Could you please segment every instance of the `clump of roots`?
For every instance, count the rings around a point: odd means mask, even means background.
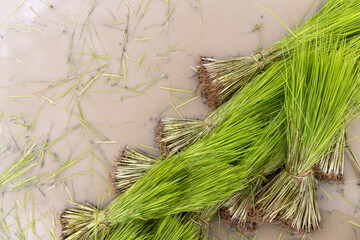
[[[232,95],[241,89],[265,67],[266,63],[266,53],[258,52],[250,56],[237,57],[233,57],[225,59],[217,59],[200,56],[198,71],[197,70],[198,85],[197,89],[199,90],[202,97],[206,102],[207,106],[211,109],[216,109],[226,101],[230,99]]]
[[[287,171],[283,170],[271,181],[267,184],[257,193],[255,207],[249,208],[251,220],[261,223],[273,223],[279,225],[285,229],[298,234],[307,234],[319,230],[321,227],[321,218],[318,206],[316,191],[316,184],[313,172],[310,172],[305,175],[297,176],[291,174]]]
[[[248,235],[253,233],[256,229],[256,223],[249,220],[248,215],[248,208],[253,204],[253,197],[245,193],[238,193],[232,197],[227,201],[225,205],[220,211],[221,214],[225,222],[226,222],[237,231],[244,234]]]
[[[223,86],[221,82],[218,82],[216,76],[215,78],[211,77],[208,71],[207,72],[206,64],[210,63],[210,62],[207,57],[200,56],[199,62],[199,66],[196,76],[197,74],[198,80],[198,89],[202,98],[205,99],[207,106],[211,109],[215,109],[221,105],[222,103],[221,97],[221,93],[223,89]]]
[[[65,209],[60,216],[61,230],[62,230],[61,237],[62,240],[72,240],[83,239],[92,240],[104,233],[101,231],[110,227],[103,221],[104,217],[103,213],[97,208],[89,204],[81,204],[75,203],[77,208],[71,209]]]
[[[140,152],[127,147],[124,147],[121,152],[115,160],[113,172],[110,175],[110,180],[112,184],[114,192],[118,194],[124,192],[128,188],[133,185],[136,181],[149,171],[157,162],[156,158],[146,153]]]
[[[326,154],[320,159],[319,163],[314,166],[314,170],[315,176],[318,180],[327,181],[333,181],[344,182],[345,178],[344,173],[344,154],[346,146],[346,132],[345,127],[335,135],[336,143],[331,146]]]
[[[208,124],[203,120],[192,119],[170,118],[166,118],[159,120],[154,130],[155,134],[155,140],[158,145],[160,150],[163,154],[168,156],[180,151],[198,139],[199,139],[207,134],[212,131],[215,127],[214,125]]]

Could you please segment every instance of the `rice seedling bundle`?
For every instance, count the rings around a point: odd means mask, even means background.
[[[253,233],[256,229],[256,222],[251,220],[252,216],[250,216],[249,208],[253,207],[255,199],[254,195],[262,188],[269,179],[271,179],[273,174],[281,168],[282,168],[284,163],[283,160],[285,156],[285,141],[282,141],[278,146],[277,153],[274,157],[279,160],[273,162],[265,167],[262,172],[263,175],[254,180],[250,183],[248,188],[238,192],[234,193],[228,200],[224,202],[223,207],[219,210],[225,222],[229,224],[237,231],[242,233],[249,234]]]
[[[267,71],[268,67],[284,58],[288,58],[293,52],[297,41],[304,41],[310,44],[315,44],[318,37],[323,37],[327,38],[330,34],[336,37],[343,37],[349,39],[357,35],[360,31],[360,2],[351,0],[329,0],[320,11],[302,25],[297,27],[288,35],[270,47],[262,51],[254,53],[250,56],[245,56],[233,57],[225,59],[217,59],[205,57],[200,57],[200,66],[197,74],[199,78],[199,83],[198,88],[201,94],[206,100],[208,107],[214,109],[218,107],[228,100],[236,92],[241,89],[258,74],[263,71]],[[287,49],[284,51],[285,45]]]
[[[353,112],[348,114],[343,121],[343,126],[334,133],[332,144],[326,152],[320,159],[320,160],[314,167],[314,175],[318,180],[343,182],[345,179],[344,172],[344,154],[345,148],[348,148],[354,159],[357,161],[348,143],[346,135],[346,123],[350,123],[354,120],[353,118],[358,112],[359,108],[356,103],[349,110]],[[248,210],[254,204],[254,194],[263,186],[265,181],[259,177],[258,181],[254,181],[252,187],[244,191],[239,192],[235,194],[226,202],[221,210],[221,213],[225,221],[231,225],[236,230],[240,232],[248,234],[254,232],[256,223],[254,221],[258,219],[252,217]],[[358,45],[358,36],[348,43],[347,48],[342,45],[342,49],[345,55],[349,52],[353,51],[357,52],[359,48]],[[267,169],[265,176],[267,176],[275,172],[281,165],[272,167],[270,165]],[[325,42],[323,38],[321,42]]]
[[[274,161],[272,149],[278,147],[283,139],[283,131],[275,131],[282,127],[283,117],[277,117],[272,121],[265,121],[260,113],[230,117],[211,133],[179,154],[172,155],[153,167],[133,185],[110,203],[107,207],[96,214],[92,223],[87,219],[81,223],[68,221],[73,218],[75,212],[83,209],[66,209],[62,216],[63,232],[67,239],[76,239],[71,236],[83,235],[93,240],[95,232],[107,232],[113,226],[126,223],[134,219],[155,219],[183,212],[199,211],[204,208],[209,207],[229,196],[235,191],[246,188],[247,184],[256,176],[261,175],[261,171],[269,162]],[[268,141],[261,141],[262,147],[250,147],[258,141],[260,136],[266,137]],[[264,102],[259,100],[258,107],[263,106]],[[275,89],[281,88],[281,84],[276,84]],[[242,104],[247,109],[247,101]],[[267,101],[270,105],[275,103],[272,101]],[[273,79],[279,81],[278,76]]]
[[[275,64],[265,72],[258,76],[240,91],[233,96],[233,98],[211,113],[203,120],[172,118],[166,118],[161,120],[155,130],[156,140],[161,151],[166,155],[170,155],[177,152],[204,137],[213,131],[227,119],[234,118],[228,122],[236,121],[244,116],[256,115],[261,119],[265,121],[275,116],[279,111],[283,102],[283,80],[279,77],[283,70],[284,66],[284,62],[280,61]]]
[[[180,214],[176,215],[172,215],[159,219],[144,221],[146,220],[136,219],[128,222],[128,223],[116,225],[112,227],[108,227],[108,231],[104,231],[97,233],[92,236],[86,235],[86,231],[78,231],[68,235],[63,232],[60,239],[86,239],[109,240],[116,240],[120,239],[133,240],[155,240],[168,239],[191,240],[196,240],[200,239],[198,233],[198,227],[196,222],[194,222],[188,214]],[[73,218],[66,220],[76,223],[82,224],[81,219],[85,218],[89,220],[93,219],[94,215],[98,214],[99,210],[95,207],[88,204],[85,205],[81,204],[76,204],[78,208],[73,211]]]
[[[144,152],[140,152],[132,149],[128,147],[124,147],[119,155],[115,161],[113,172],[111,175],[110,182],[112,184],[114,192],[117,194],[121,193],[133,184],[156,164],[160,162],[164,158],[160,157],[156,161],[154,157]],[[194,229],[196,229],[196,238],[193,239],[201,240],[202,239],[207,240],[209,236],[209,222],[222,204],[216,204],[216,205],[206,208],[198,212],[188,213],[188,219],[194,223]],[[175,219],[177,215],[170,215]],[[173,222],[175,225],[175,220]]]
[[[317,205],[316,188],[313,167],[337,141],[334,137],[343,127],[344,119],[353,119],[359,111],[358,105],[360,80],[357,56],[346,52],[346,41],[340,41],[336,43],[339,47],[337,51],[333,51],[333,45],[319,40],[318,46],[314,51],[310,52],[304,47],[295,50],[295,61],[287,71],[291,73],[286,83],[284,107],[286,115],[287,127],[286,133],[287,151],[284,169],[257,194],[256,200],[254,219],[260,222],[275,222],[290,230],[301,234],[311,232],[321,228],[321,219]]]

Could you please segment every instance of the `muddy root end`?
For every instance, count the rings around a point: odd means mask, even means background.
[[[244,221],[232,218],[227,208],[224,207],[220,209],[220,211],[221,215],[226,223],[227,223],[237,231],[246,235],[249,235],[255,232],[256,228],[256,223],[255,223],[251,221]]]
[[[201,96],[205,101],[208,107],[213,110],[217,108],[222,104],[222,100],[221,93],[224,88],[222,84],[217,81],[217,80],[212,78],[204,65],[205,64],[209,62],[204,56],[200,56],[199,63],[199,68],[196,75],[198,79],[198,83],[197,90],[201,92],[200,93]]]
[[[168,153],[166,144],[163,140],[165,136],[164,131],[164,125],[161,120],[157,120],[157,123],[155,127],[154,126],[155,141],[159,148],[161,152],[162,153],[166,155]]]
[[[342,183],[344,183],[345,179],[345,176],[342,174],[337,173],[333,172],[333,171],[329,173],[324,171],[321,168],[318,164],[316,165],[315,165],[313,169],[314,169],[315,177],[317,180],[322,181],[334,182],[334,181]]]
[[[118,155],[113,161],[112,168],[109,173],[108,179],[111,187],[112,193],[116,196],[122,193],[118,187],[116,183],[117,181],[115,172],[116,172],[118,167],[119,167],[124,156],[126,150],[126,146],[123,146]]]

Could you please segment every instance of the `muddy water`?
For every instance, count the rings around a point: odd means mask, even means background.
[[[197,85],[192,76],[199,55],[213,56],[218,58],[251,53],[257,48],[269,46],[287,33],[286,28],[261,6],[268,8],[292,28],[304,17],[308,17],[316,11],[320,1],[290,1],[280,0],[244,1],[226,0],[221,2],[213,0],[201,1],[181,0],[169,2],[156,0],[149,1],[90,1],[86,0],[16,1],[0,0],[0,98],[1,128],[0,143],[2,148],[0,168],[4,169],[17,159],[28,141],[39,144],[46,140],[51,141],[63,136],[51,146],[45,155],[43,163],[32,170],[30,174],[45,174],[55,170],[63,163],[73,159],[77,160],[71,167],[55,177],[59,179],[54,183],[50,179],[35,187],[15,192],[6,192],[0,196],[2,216],[0,235],[5,239],[15,239],[23,234],[27,239],[51,239],[51,235],[59,236],[58,214],[65,208],[72,206],[69,201],[86,202],[103,206],[111,199],[107,178],[109,165],[116,156],[121,146],[126,145],[156,153],[151,147],[156,147],[153,140],[153,128],[157,119],[166,116],[201,118],[207,111],[201,100],[193,91]],[[348,161],[345,170],[347,181],[344,185],[320,184],[323,190],[319,189],[319,199],[324,219],[323,231],[310,235],[307,239],[360,239],[359,229],[347,221],[360,222],[357,212],[360,201],[359,172],[354,166],[353,161]],[[300,239],[272,226],[260,226],[256,239]],[[215,218],[212,224],[213,235],[222,239],[240,239],[242,238]],[[351,143],[356,155],[360,156],[360,139],[354,139]],[[360,125],[356,124],[350,131],[351,137],[359,135]],[[33,129],[26,128],[33,123]]]

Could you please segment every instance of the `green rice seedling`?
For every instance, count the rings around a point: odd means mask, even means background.
[[[274,222],[291,231],[301,234],[309,233],[318,230],[321,226],[321,219],[318,207],[314,174],[312,169],[319,159],[327,153],[328,149],[336,143],[334,136],[343,127],[344,119],[353,119],[359,111],[358,102],[360,79],[357,59],[357,55],[346,52],[347,44],[345,40],[327,41],[319,39],[315,49],[310,51],[311,44],[299,47],[294,51],[294,61],[290,68],[285,69],[289,75],[286,82],[284,107],[287,121],[286,139],[287,145],[287,151],[284,169],[269,182],[262,190],[257,193],[254,219],[260,222]]]
[[[151,239],[156,240],[170,239],[185,240],[197,240],[201,239],[197,234],[197,225],[191,221],[188,215],[181,216],[183,215],[177,214],[179,215],[172,215],[162,218],[158,221],[154,230],[153,235]]]
[[[293,52],[297,41],[304,41],[310,44],[315,44],[317,37],[327,38],[330,34],[337,37],[341,36],[350,39],[355,36],[360,32],[360,2],[351,0],[329,0],[321,10],[310,19],[297,27],[288,35],[270,47],[262,51],[256,52],[249,56],[241,56],[224,59],[218,59],[206,57],[200,57],[199,69],[197,73],[199,80],[198,90],[200,90],[201,96],[205,98],[208,107],[214,109],[218,107],[228,100],[235,93],[242,88],[257,75],[262,71],[266,72],[269,66],[284,58],[288,58]],[[284,46],[288,47],[284,52]]]

